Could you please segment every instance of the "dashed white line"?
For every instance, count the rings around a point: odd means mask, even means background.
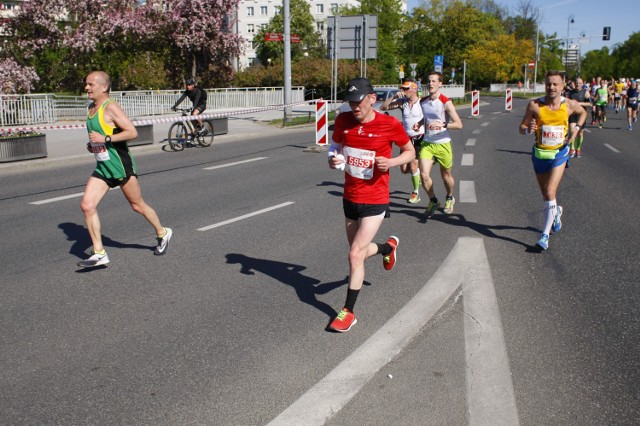
[[[474,138],[468,138],[466,142],[466,146],[475,146],[476,142],[476,139]]]
[[[481,133],[481,129],[477,129],[473,131],[472,134],[479,134]]]
[[[31,202],[28,204],[36,205],[40,205],[55,202],[73,198],[81,197],[84,193],[85,192],[79,192],[81,193],[76,193],[52,198],[38,201]]]
[[[485,127],[489,125],[491,123],[487,122],[483,122],[481,125],[481,127]]]
[[[461,162],[461,166],[473,166],[474,162],[474,154],[470,153],[464,153],[462,156]]]
[[[609,144],[608,143],[604,143],[605,148],[606,147],[615,153],[619,153],[622,152],[618,150]]]
[[[76,193],[63,196],[56,197],[37,201],[31,202],[28,204],[36,205],[40,205],[54,202],[61,201],[73,198],[77,198],[83,196],[84,192],[79,192],[81,193]],[[119,187],[114,187],[116,188],[111,188],[110,191],[120,189]]]
[[[206,170],[212,170],[217,169],[234,166],[237,165],[262,160],[267,158],[269,157],[258,157],[246,160],[229,163],[224,164],[216,166],[208,167],[202,169]]]
[[[200,228],[196,229],[199,231],[206,231],[222,226],[242,220],[248,218],[268,212],[274,210],[294,204],[295,203],[290,201],[288,202],[282,203],[274,206],[263,209],[247,214],[243,215],[221,222]]]
[[[467,181],[461,180],[459,183],[459,198],[460,202],[471,203],[477,203],[477,200],[474,181]]]

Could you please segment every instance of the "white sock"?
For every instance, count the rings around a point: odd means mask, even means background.
[[[550,233],[553,222],[557,213],[557,204],[555,199],[553,200],[545,201],[545,205],[544,214],[545,215],[544,222],[544,228],[543,233],[549,235]]]

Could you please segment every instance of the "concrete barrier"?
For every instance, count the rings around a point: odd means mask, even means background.
[[[228,117],[221,117],[223,118],[218,118],[206,120],[207,121],[211,124],[214,130],[214,136],[216,135],[220,135],[227,134],[228,132]]]
[[[28,135],[13,137],[0,138],[0,162],[7,162],[47,157],[46,135],[42,134],[38,135]]]
[[[136,130],[138,131],[138,137],[128,142],[128,146],[136,146],[150,144],[154,143],[153,124],[146,125],[136,126]]]

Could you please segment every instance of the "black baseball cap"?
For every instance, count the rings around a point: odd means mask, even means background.
[[[364,78],[356,78],[351,80],[350,80],[348,84],[347,93],[344,98],[344,102],[361,102],[365,97],[367,95],[374,93],[373,87],[368,79]]]

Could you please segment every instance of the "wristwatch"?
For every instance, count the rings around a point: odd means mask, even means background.
[[[111,136],[106,136],[105,139],[105,143],[111,143]]]
[[[445,128],[447,128],[448,124],[448,122],[444,122],[442,127]]]
[[[576,124],[574,127],[574,129],[576,129],[580,130],[581,128],[581,126]]]

